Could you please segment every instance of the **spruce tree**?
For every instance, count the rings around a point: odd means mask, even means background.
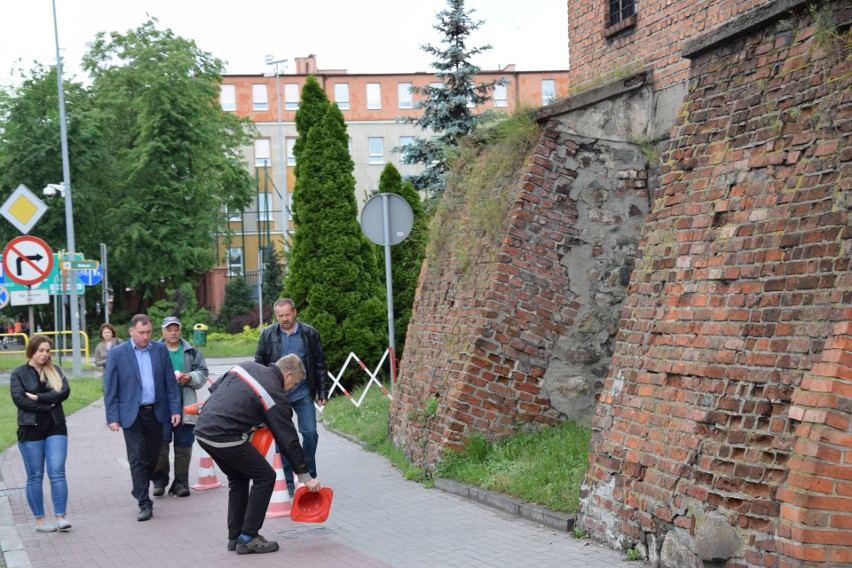
[[[401,162],[405,164],[422,164],[426,167],[421,173],[408,177],[418,191],[427,191],[434,197],[443,191],[450,158],[462,138],[473,130],[484,116],[475,114],[473,107],[490,101],[494,86],[505,84],[506,80],[476,83],[475,76],[481,69],[470,62],[472,58],[492,48],[490,44],[477,48],[467,48],[466,43],[468,36],[485,22],[470,18],[475,10],[465,11],[464,0],[447,0],[448,9],[437,13],[438,23],[432,27],[443,34],[442,46],[420,45],[422,50],[436,57],[432,65],[437,71],[434,76],[443,84],[439,88],[429,85],[411,88],[412,93],[420,95],[420,99],[413,107],[423,112],[415,117],[404,117],[398,120],[415,124],[425,131],[430,131],[434,134],[429,138],[417,138],[405,148],[395,148],[401,155]]]
[[[348,150],[348,136],[342,113],[335,104],[331,104],[322,120],[311,128],[300,156],[300,171],[293,197],[295,230],[284,294],[292,299],[300,311],[299,318],[319,329],[330,370],[340,369],[351,351],[369,366],[372,361],[377,362],[387,345],[385,300],[372,246],[363,234],[358,222],[353,171],[354,165]],[[365,377],[352,367],[352,376]]]
[[[391,261],[396,359],[402,359],[408,322],[410,318],[428,236],[428,219],[424,211],[418,194],[410,182],[403,183],[401,175],[393,164],[387,163],[384,168],[379,180],[379,192],[384,193],[394,193],[403,197],[412,209],[414,221],[410,234],[404,241],[391,247]],[[384,247],[377,246],[377,260],[380,266],[384,266]]]

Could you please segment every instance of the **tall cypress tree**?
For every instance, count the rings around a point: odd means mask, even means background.
[[[331,104],[322,120],[311,128],[301,152],[299,175],[293,198],[294,218],[296,222],[290,269],[285,284],[285,294],[294,300],[302,319],[320,331],[327,359],[332,370],[341,368],[350,352],[354,352],[363,362],[377,362],[387,345],[385,302],[372,246],[363,234],[358,222],[353,171],[354,165],[348,150],[348,136],[342,113],[335,104]],[[353,368],[352,377],[366,378]]]
[[[442,46],[422,45],[422,50],[436,57],[432,65],[437,71],[434,76],[443,84],[439,88],[429,85],[411,88],[412,93],[420,95],[420,99],[413,108],[424,111],[417,116],[400,118],[403,122],[415,124],[424,130],[433,132],[434,136],[427,138],[416,138],[409,146],[394,149],[401,152],[401,161],[405,164],[422,164],[426,167],[421,173],[408,177],[417,190],[428,191],[434,196],[443,191],[450,158],[462,137],[471,132],[485,115],[477,115],[469,105],[477,106],[489,101],[494,87],[506,83],[506,79],[476,84],[475,76],[481,69],[470,62],[472,58],[492,48],[490,44],[477,48],[467,48],[466,43],[468,36],[485,22],[470,18],[475,10],[465,11],[464,0],[448,0],[448,9],[437,13],[438,23],[432,27],[443,34]]]
[[[402,359],[408,322],[410,318],[428,236],[428,219],[424,211],[418,194],[410,182],[403,183],[401,175],[393,164],[387,163],[384,168],[379,180],[379,192],[384,193],[392,193],[400,195],[411,207],[414,219],[412,229],[408,237],[400,243],[391,247],[392,281],[396,359]],[[378,254],[377,259],[380,266],[384,266],[384,247],[377,247]]]

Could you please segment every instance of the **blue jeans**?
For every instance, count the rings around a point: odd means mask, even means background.
[[[302,448],[310,474],[313,478],[317,478],[316,461],[316,451],[318,443],[318,436],[316,416],[316,410],[311,396],[307,396],[299,400],[290,402],[298,418],[298,430],[302,437]],[[285,479],[290,490],[294,487],[292,468],[283,453],[281,458]]]
[[[18,442],[18,446],[23,459],[27,475],[26,496],[28,504],[35,518],[40,519],[45,517],[43,489],[43,482],[45,463],[50,482],[52,503],[55,517],[65,517],[68,492],[65,470],[68,442],[67,436],[55,435],[40,441]]]

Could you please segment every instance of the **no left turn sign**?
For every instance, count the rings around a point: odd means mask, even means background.
[[[3,250],[2,261],[5,276],[13,281],[23,285],[32,285],[44,280],[51,272],[53,265],[53,255],[48,245],[39,238],[25,235],[16,238],[9,242]]]

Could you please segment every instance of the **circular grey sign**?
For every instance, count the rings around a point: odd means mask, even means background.
[[[407,201],[399,195],[391,193],[379,193],[368,200],[362,210],[360,220],[362,230],[367,238],[372,242],[378,245],[394,245],[403,241],[410,233],[413,226],[413,212]],[[388,243],[385,238],[385,225],[386,221],[388,225]]]

